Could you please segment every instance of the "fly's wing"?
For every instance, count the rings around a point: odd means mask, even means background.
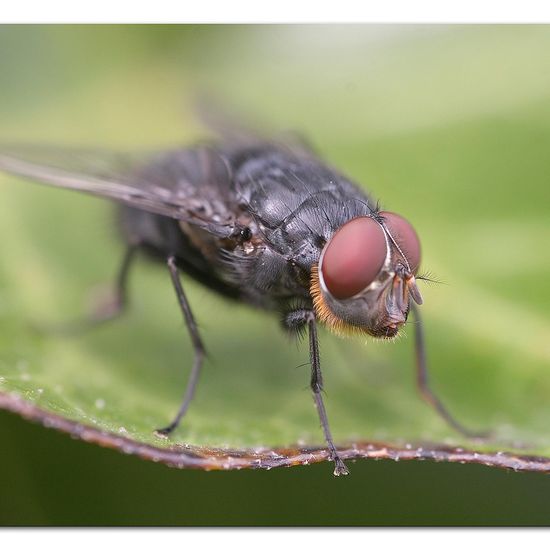
[[[256,148],[260,145],[290,153],[301,158],[318,159],[319,155],[312,143],[297,131],[276,131],[270,130],[259,120],[253,119],[247,114],[226,108],[220,100],[208,94],[202,94],[197,96],[195,107],[197,118],[217,139],[223,143],[228,151],[243,150],[251,148]],[[266,131],[260,131],[263,127]]]
[[[230,187],[231,171],[223,154],[212,148],[204,147],[149,154],[133,154],[105,151],[69,149],[41,146],[0,147],[0,170],[53,186],[71,189],[114,200],[132,207],[184,221],[202,228],[217,236],[226,237],[232,232],[234,215],[230,207]]]

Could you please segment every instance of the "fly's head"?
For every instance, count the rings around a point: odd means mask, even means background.
[[[407,319],[411,299],[421,305],[422,299],[414,278],[420,263],[420,242],[414,229],[406,219],[394,213],[382,211],[375,215],[355,218],[341,226],[323,248],[319,263],[312,271],[311,292],[317,317],[334,331],[341,333],[352,331],[366,332],[372,336],[382,338],[393,338]]]

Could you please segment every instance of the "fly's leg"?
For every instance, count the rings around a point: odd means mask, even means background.
[[[411,303],[411,309],[415,317],[415,349],[417,376],[417,385],[423,399],[434,408],[437,412],[447,423],[451,427],[463,435],[470,438],[485,438],[491,435],[487,432],[476,432],[465,427],[454,418],[431,389],[429,385],[426,356],[423,326],[418,308],[414,303]]]
[[[160,435],[167,435],[176,429],[185,414],[194,395],[200,373],[205,355],[205,349],[201,339],[188,301],[183,290],[175,257],[169,255],[167,262],[173,284],[178,300],[194,349],[194,360],[193,365],[185,391],[181,405],[173,421],[166,427],[156,430],[156,433]]]
[[[320,365],[319,351],[315,319],[312,313],[308,322],[309,332],[309,337],[310,357],[312,370],[311,375],[311,388],[313,392],[313,396],[330,455],[335,464],[334,475],[338,476],[342,475],[346,475],[350,472],[338,454],[333,441],[324,404],[322,395],[323,387],[322,375]]]
[[[110,300],[100,305],[90,318],[83,322],[89,325],[96,325],[116,318],[122,314],[128,305],[127,288],[129,271],[133,261],[140,246],[136,244],[127,247],[122,263],[119,269],[113,294]]]
[[[69,336],[77,334],[95,327],[107,321],[113,320],[121,315],[126,308],[128,302],[127,297],[127,290],[129,271],[137,252],[139,248],[139,244],[132,244],[127,247],[124,255],[123,260],[118,272],[115,286],[108,299],[100,303],[93,312],[84,318],[58,324],[38,325],[35,328],[41,332],[51,332]]]
[[[346,475],[350,472],[339,455],[334,444],[322,395],[323,389],[323,381],[320,363],[319,349],[315,316],[313,312],[309,310],[297,310],[289,314],[286,319],[287,326],[292,329],[299,330],[307,325],[309,333],[309,348],[311,367],[311,380],[310,385],[313,393],[313,397],[324,434],[330,457],[335,464],[334,475],[338,476],[342,475]]]

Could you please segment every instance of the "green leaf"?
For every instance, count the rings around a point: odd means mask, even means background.
[[[411,327],[394,343],[339,338],[322,332],[321,351],[327,406],[333,434],[347,457],[429,458],[475,462],[525,469],[549,469],[550,361],[550,258],[545,249],[549,241],[550,97],[545,52],[550,44],[548,29],[471,29],[403,33],[369,46],[356,28],[348,42],[315,65],[314,36],[306,33],[298,60],[289,49],[270,50],[279,63],[253,71],[263,50],[228,64],[223,37],[240,36],[250,44],[266,44],[281,32],[267,27],[263,35],[243,30],[219,30],[219,50],[210,65],[191,68],[208,85],[229,81],[226,94],[255,110],[269,112],[281,125],[306,127],[334,165],[368,187],[384,206],[403,214],[415,224],[423,242],[424,266],[445,284],[424,286],[424,314],[432,387],[458,420],[474,429],[494,429],[494,439],[470,442],[451,430],[416,394]],[[100,200],[0,176],[0,231],[2,246],[0,269],[0,406],[86,439],[174,465],[206,468],[267,467],[326,459],[322,435],[308,387],[307,345],[293,342],[279,330],[278,317],[221,299],[183,276],[183,280],[210,354],[196,397],[182,425],[169,441],[157,438],[152,431],[170,421],[178,407],[192,362],[192,351],[165,267],[141,261],[131,276],[131,309],[124,318],[70,339],[35,327],[82,317],[92,289],[113,279],[122,256],[111,206]],[[132,113],[144,111],[149,103],[175,104],[177,84],[186,82],[175,61],[160,67],[137,61],[112,74],[97,76],[73,104],[42,105],[37,116],[6,112],[3,136],[30,134],[37,121],[44,129],[62,113],[78,113],[80,140],[101,144],[92,109],[85,105],[100,93],[109,99],[97,125],[125,127],[109,143],[144,144]],[[149,120],[152,140],[180,134],[181,122],[166,108]],[[284,82],[292,81],[297,95],[279,101]],[[72,131],[54,130],[56,141],[73,141]],[[166,86],[160,87],[149,71],[164,75]],[[331,104],[346,105],[346,114],[331,111]],[[289,39],[299,40],[299,30],[285,29]],[[310,79],[304,79],[298,68],[310,66]],[[226,79],[233,69],[243,78]],[[188,142],[195,137],[186,123]],[[94,42],[90,29],[82,37]],[[341,78],[355,85],[342,87]]]

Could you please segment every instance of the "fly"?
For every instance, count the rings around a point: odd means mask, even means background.
[[[416,280],[421,257],[420,240],[410,223],[398,214],[380,209],[371,197],[343,175],[321,162],[314,154],[300,146],[293,147],[263,140],[221,140],[217,145],[203,145],[142,156],[96,151],[64,150],[48,147],[5,148],[0,150],[0,170],[54,186],[71,189],[114,200],[119,204],[118,217],[126,248],[116,285],[116,298],[109,309],[101,311],[90,321],[98,322],[115,317],[123,311],[127,303],[126,289],[128,273],[139,251],[165,263],[194,349],[193,363],[181,404],[171,423],[156,432],[167,436],[178,427],[192,400],[205,357],[205,348],[179,275],[185,274],[225,297],[280,314],[285,330],[308,333],[311,370],[311,388],[335,476],[349,473],[333,441],[323,397],[323,385],[317,333],[319,323],[338,334],[354,333],[389,339],[395,337],[412,311],[416,319],[415,330],[417,382],[421,394],[453,428],[468,436],[475,435],[455,421],[428,385],[423,333],[418,308],[422,301]]]

